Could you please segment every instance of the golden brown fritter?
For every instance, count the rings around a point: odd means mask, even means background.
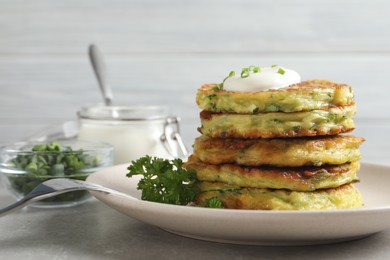
[[[335,188],[318,190],[310,192],[306,192],[283,190],[267,189],[245,188],[232,189],[222,183],[215,183],[203,182],[198,185],[203,192],[196,197],[195,204],[201,206],[207,206],[207,200],[215,197],[221,200],[224,208],[231,209],[271,210],[318,210],[341,209],[358,208],[363,206],[363,201],[360,192],[352,184],[348,184]]]
[[[226,113],[244,113],[249,114],[261,112],[287,112],[308,111],[312,110],[325,109],[336,106],[345,106],[353,104],[354,96],[351,87],[345,84],[340,84],[326,80],[309,80],[283,88],[266,91],[254,92],[236,92],[212,89],[218,84],[208,84],[204,85],[198,90],[196,100],[199,107],[203,110]]]
[[[194,148],[194,155],[203,162],[210,164],[219,164],[234,163],[247,166],[254,166],[269,165],[281,167],[285,166],[294,167],[315,165],[313,166],[320,166],[326,164],[343,164],[360,160],[360,155],[359,146],[365,139],[353,136],[335,135],[337,136],[319,137],[285,138],[271,139],[241,139],[219,138],[213,138],[203,135],[195,139]]]
[[[338,107],[333,107],[326,110],[316,110],[304,112],[299,112],[287,113],[277,112],[250,114],[232,114],[212,113],[208,111],[202,111],[200,114],[202,126],[198,130],[203,134],[214,138],[218,137],[223,138],[266,138],[289,137],[315,136],[332,135],[348,132],[353,130],[355,126],[352,118],[356,111],[356,107],[354,103],[353,105]]]
[[[184,166],[188,170],[192,170],[196,172],[196,176],[199,181],[219,182],[231,185],[235,187],[267,188],[276,189],[286,189],[298,191],[312,191],[318,189],[331,188],[335,187],[358,180],[357,173],[360,167],[359,161],[340,165],[330,165],[314,167],[268,167],[264,166],[260,167],[251,167],[241,166],[234,164],[229,164],[213,165],[204,163],[198,160],[195,156],[191,156]]]

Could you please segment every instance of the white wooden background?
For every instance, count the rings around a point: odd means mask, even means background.
[[[356,116],[357,128],[354,133],[368,139],[362,148],[365,161],[388,163],[390,120],[389,86],[390,82],[390,2],[386,0],[329,0],[325,1],[309,0],[236,0],[202,0],[196,1],[160,0],[34,0],[0,0],[0,142],[16,141],[43,128],[76,118],[76,112],[82,105],[101,102],[101,97],[87,57],[87,46],[91,43],[96,43],[105,54],[116,104],[154,104],[169,105],[172,114],[182,117],[183,134],[186,142],[190,146],[195,136],[199,111],[195,103],[196,89],[203,83],[221,81],[229,71],[253,64],[263,66],[277,64],[297,70],[304,79],[322,78],[350,84],[355,90],[359,111]]]

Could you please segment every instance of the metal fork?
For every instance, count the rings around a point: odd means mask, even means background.
[[[36,187],[28,194],[23,198],[15,203],[8,206],[4,208],[0,209],[0,217],[10,213],[16,210],[34,202],[68,192],[81,190],[85,190],[102,192],[108,194],[113,194],[126,197],[130,197],[125,194],[115,190],[96,184],[84,181],[62,178],[58,178],[43,182]]]

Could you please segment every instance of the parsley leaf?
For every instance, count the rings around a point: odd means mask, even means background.
[[[219,198],[215,197],[211,197],[213,198],[206,199],[207,207],[212,208],[224,208],[222,202]]]
[[[196,179],[196,175],[194,171],[188,171],[182,167],[183,163],[181,159],[170,160],[153,157],[147,155],[135,161],[127,168],[130,172],[125,176],[130,177],[134,175],[143,175],[143,177],[138,184],[137,189],[142,191],[141,199],[145,200],[163,203],[181,205],[185,205],[193,201],[198,192],[198,191],[195,185]]]

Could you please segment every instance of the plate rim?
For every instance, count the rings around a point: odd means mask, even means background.
[[[369,236],[390,228],[390,221],[382,215],[390,216],[390,204],[376,207],[347,209],[317,210],[251,210],[221,209],[176,205],[147,201],[134,197],[129,193],[127,198],[112,197],[108,194],[92,193],[96,198],[112,208],[132,218],[157,227],[174,234],[207,241],[235,244],[274,246],[326,244],[353,240]],[[274,235],[272,231],[280,232],[281,226],[285,228],[290,217],[294,221],[296,228],[306,227],[307,221],[315,230],[305,230],[294,233]],[[222,230],[217,227],[207,226],[207,223],[195,223],[196,230],[189,226],[188,220],[180,220],[184,217],[212,223],[228,230]],[[93,174],[87,181],[93,180],[97,176],[115,167],[116,171],[127,168],[129,164],[120,164],[102,170]],[[362,162],[362,167],[380,167],[382,171],[390,171],[390,166],[371,163]],[[353,221],[344,226],[338,223],[334,226],[335,220]],[[136,187],[137,179],[129,180],[132,186],[132,195]],[[371,221],[369,226],[364,224],[375,216],[378,221]],[[238,227],[243,230],[243,234],[235,235]],[[282,225],[275,225],[276,221],[281,221]],[[157,213],[159,218],[152,216]],[[230,227],[236,223],[237,227]],[[261,225],[264,223],[271,226]],[[316,232],[321,230],[321,234]]]

